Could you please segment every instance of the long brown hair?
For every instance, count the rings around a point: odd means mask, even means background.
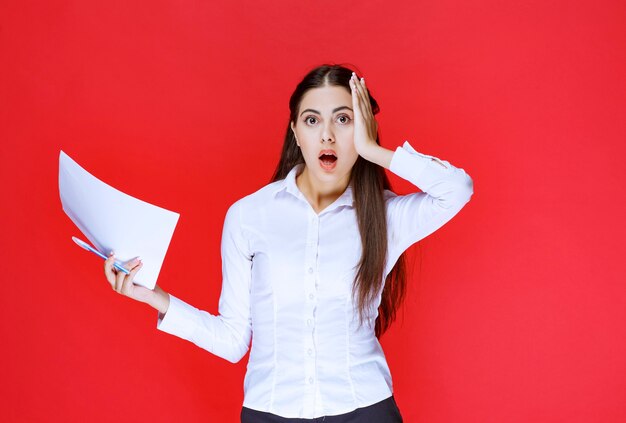
[[[390,183],[382,167],[359,156],[351,171],[350,180],[353,187],[354,200],[362,247],[362,253],[352,290],[352,295],[358,294],[357,303],[360,324],[362,324],[366,310],[379,292],[383,278],[388,249],[387,236],[386,204],[384,198],[384,189],[392,190]],[[340,65],[325,64],[315,68],[308,73],[297,86],[289,101],[290,115],[280,159],[270,182],[283,179],[296,164],[305,162],[290,125],[296,122],[297,114],[303,95],[310,89],[327,85],[344,87],[351,94],[349,82],[353,70]],[[387,330],[396,317],[396,311],[404,299],[406,291],[406,256],[402,254],[386,278],[375,326],[375,333],[378,338]],[[375,99],[368,93],[373,114],[377,114],[380,109]],[[380,145],[379,136],[377,132],[376,142]]]

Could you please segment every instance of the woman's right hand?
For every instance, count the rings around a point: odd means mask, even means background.
[[[133,284],[133,278],[143,265],[140,259],[136,258],[124,263],[124,267],[131,272],[128,275],[121,271],[119,271],[113,266],[115,257],[112,252],[104,264],[104,271],[107,279],[112,288],[117,292],[128,297],[141,302],[150,303],[154,296],[154,291],[142,286]]]
[[[131,272],[127,275],[123,272],[117,270],[114,266],[114,255],[112,252],[104,264],[105,275],[109,283],[114,290],[119,293],[135,300],[149,304],[160,312],[163,317],[169,308],[170,298],[169,294],[156,285],[153,290],[147,288],[133,283],[133,279],[136,274],[142,267],[142,262],[137,258],[125,263],[124,267]]]

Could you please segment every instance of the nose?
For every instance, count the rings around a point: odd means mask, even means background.
[[[326,141],[330,142],[334,142],[334,135],[328,123],[323,127],[321,139],[322,143]]]

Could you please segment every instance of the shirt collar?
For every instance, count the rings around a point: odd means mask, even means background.
[[[275,198],[280,192],[285,191],[304,201],[308,202],[305,197],[299,189],[296,183],[296,176],[305,164],[303,163],[299,163],[294,166],[283,180],[277,181],[277,186],[273,193]],[[354,201],[352,183],[350,183],[342,194],[322,212],[325,213],[335,208],[346,205],[347,206],[354,206]]]

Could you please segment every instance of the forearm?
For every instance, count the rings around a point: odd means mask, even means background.
[[[394,151],[385,148],[381,146],[376,144],[371,144],[365,151],[360,154],[365,159],[369,161],[377,164],[389,170],[389,168]]]
[[[458,168],[446,161],[435,157],[417,152],[406,140],[404,145],[396,149],[390,167],[391,172],[413,184],[436,200],[432,204],[444,209],[448,209],[463,205],[468,202],[473,192],[473,181],[462,168]]]
[[[387,149],[381,146],[376,144],[368,148],[362,155],[365,159],[369,161],[377,164],[389,170],[391,161],[393,157],[395,151]],[[440,165],[445,168],[446,166],[440,162],[433,158],[432,161],[434,161]]]
[[[250,306],[246,303],[239,307],[226,299],[224,290],[220,298],[220,313],[215,315],[186,303],[173,295],[166,294],[170,300],[166,315],[159,313],[157,324],[157,329],[189,341],[202,348],[233,363],[238,362],[247,352],[251,338],[251,322],[247,314]]]

